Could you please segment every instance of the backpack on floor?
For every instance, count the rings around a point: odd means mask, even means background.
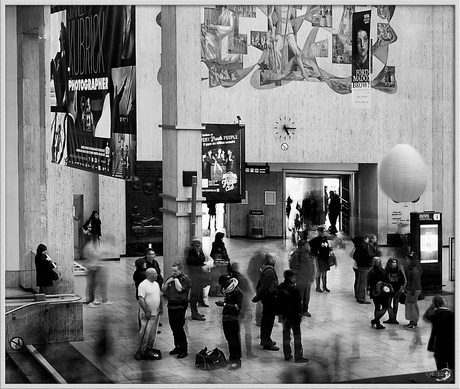
[[[195,361],[195,366],[203,370],[212,370],[225,367],[227,366],[227,360],[224,354],[220,349],[216,348],[210,352],[206,349],[208,348],[206,347],[196,354]]]

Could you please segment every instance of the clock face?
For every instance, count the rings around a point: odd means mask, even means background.
[[[275,119],[274,124],[274,132],[275,138],[281,141],[285,142],[294,139],[296,131],[296,124],[294,120],[291,116],[280,116]]]

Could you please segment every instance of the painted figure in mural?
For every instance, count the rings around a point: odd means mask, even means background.
[[[352,19],[353,7],[351,6],[344,6],[344,11],[340,22],[338,34],[339,38],[343,43],[345,45],[351,46],[352,44],[352,32],[351,34]]]
[[[308,80],[309,74],[305,68],[302,59],[302,50],[298,47],[292,23],[290,17],[296,15],[293,13],[294,9],[290,6],[269,6],[268,18],[269,28],[271,32],[271,40],[275,41],[274,45],[278,49],[274,51],[275,57],[275,65],[278,65],[275,52],[278,51],[282,59],[284,56],[286,42],[294,54],[297,65],[299,68],[303,77]],[[283,74],[287,74],[290,69],[281,69]],[[284,64],[287,64],[287,58],[284,59]]]
[[[233,43],[234,25],[233,12],[224,6],[223,5],[221,13],[218,17],[217,24],[210,24],[203,26],[201,30],[202,34],[201,45],[202,43],[202,57],[206,60],[222,64],[237,63],[242,62],[242,54],[233,54],[229,53],[233,50]]]

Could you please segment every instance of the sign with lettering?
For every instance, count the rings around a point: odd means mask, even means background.
[[[129,179],[134,175],[136,156],[136,105],[135,28],[135,6],[51,6],[51,32],[50,47],[51,85],[50,90],[51,111],[54,115],[51,127],[53,136],[50,147],[52,162],[83,170],[125,179]]]
[[[268,164],[264,165],[252,165],[246,164],[245,169],[245,173],[248,174],[269,174],[270,172],[270,166],[269,168]]]
[[[244,178],[243,169],[245,156],[244,143],[244,126],[237,124],[206,124],[206,129],[202,131],[202,193],[207,202],[223,203],[240,202],[244,197]]]

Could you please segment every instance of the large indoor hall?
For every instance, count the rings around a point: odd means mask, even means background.
[[[351,241],[345,237],[341,239],[330,235],[331,245],[337,257],[337,266],[328,271],[328,285],[330,293],[317,293],[312,285],[310,308],[311,317],[303,317],[301,327],[304,356],[311,360],[304,365],[284,360],[282,351],[267,351],[260,346],[259,328],[253,319],[250,324],[251,351],[258,357],[247,359],[246,354],[246,325],[241,322],[242,368],[234,373],[224,368],[211,371],[203,371],[195,366],[195,355],[204,347],[211,349],[218,347],[228,356],[227,343],[221,328],[222,309],[215,304],[219,297],[209,297],[209,308],[199,307],[199,312],[205,315],[206,321],[192,321],[189,308],[186,315],[186,331],[189,343],[189,356],[181,360],[168,354],[174,347],[172,334],[168,322],[166,308],[160,320],[162,324],[154,346],[162,352],[162,359],[136,361],[134,357],[139,341],[137,318],[138,304],[132,279],[135,257],[127,257],[105,262],[110,271],[108,283],[108,298],[113,304],[90,309],[87,303],[83,305],[84,331],[83,341],[69,342],[79,353],[75,358],[80,361],[87,359],[101,371],[89,377],[82,371],[74,372],[74,360],[57,357],[53,359],[56,368],[67,373],[75,383],[158,384],[194,385],[205,384],[253,385],[258,384],[278,386],[283,383],[329,383],[333,384],[356,381],[355,386],[362,380],[361,385],[372,382],[379,383],[405,384],[430,383],[420,372],[434,371],[436,366],[432,353],[426,351],[432,325],[421,320],[416,330],[405,330],[404,305],[400,307],[398,314],[399,325],[385,324],[385,329],[377,330],[369,325],[373,315],[373,304],[363,305],[357,303],[353,295],[354,272],[349,254],[353,246]],[[288,258],[293,248],[291,240],[230,238],[225,240],[228,252],[232,262],[238,262],[242,271],[246,269],[250,258],[258,251],[276,253],[278,259],[276,269],[282,282],[282,271],[288,268]],[[443,296],[449,307],[454,308],[454,288],[448,272],[443,271]],[[277,344],[282,345],[282,325],[276,322],[272,337]],[[397,254],[393,248],[382,247],[382,262]],[[428,295],[418,303],[422,315],[430,304],[432,296]],[[203,248],[205,253],[209,253],[213,237],[203,237]],[[107,349],[101,353],[100,343],[106,335]],[[42,350],[50,355],[54,346],[50,344]],[[163,257],[157,256],[158,261],[163,272]],[[444,250],[443,256],[448,256],[448,250]],[[83,370],[86,365],[80,362]],[[84,266],[84,260],[79,262]]]

